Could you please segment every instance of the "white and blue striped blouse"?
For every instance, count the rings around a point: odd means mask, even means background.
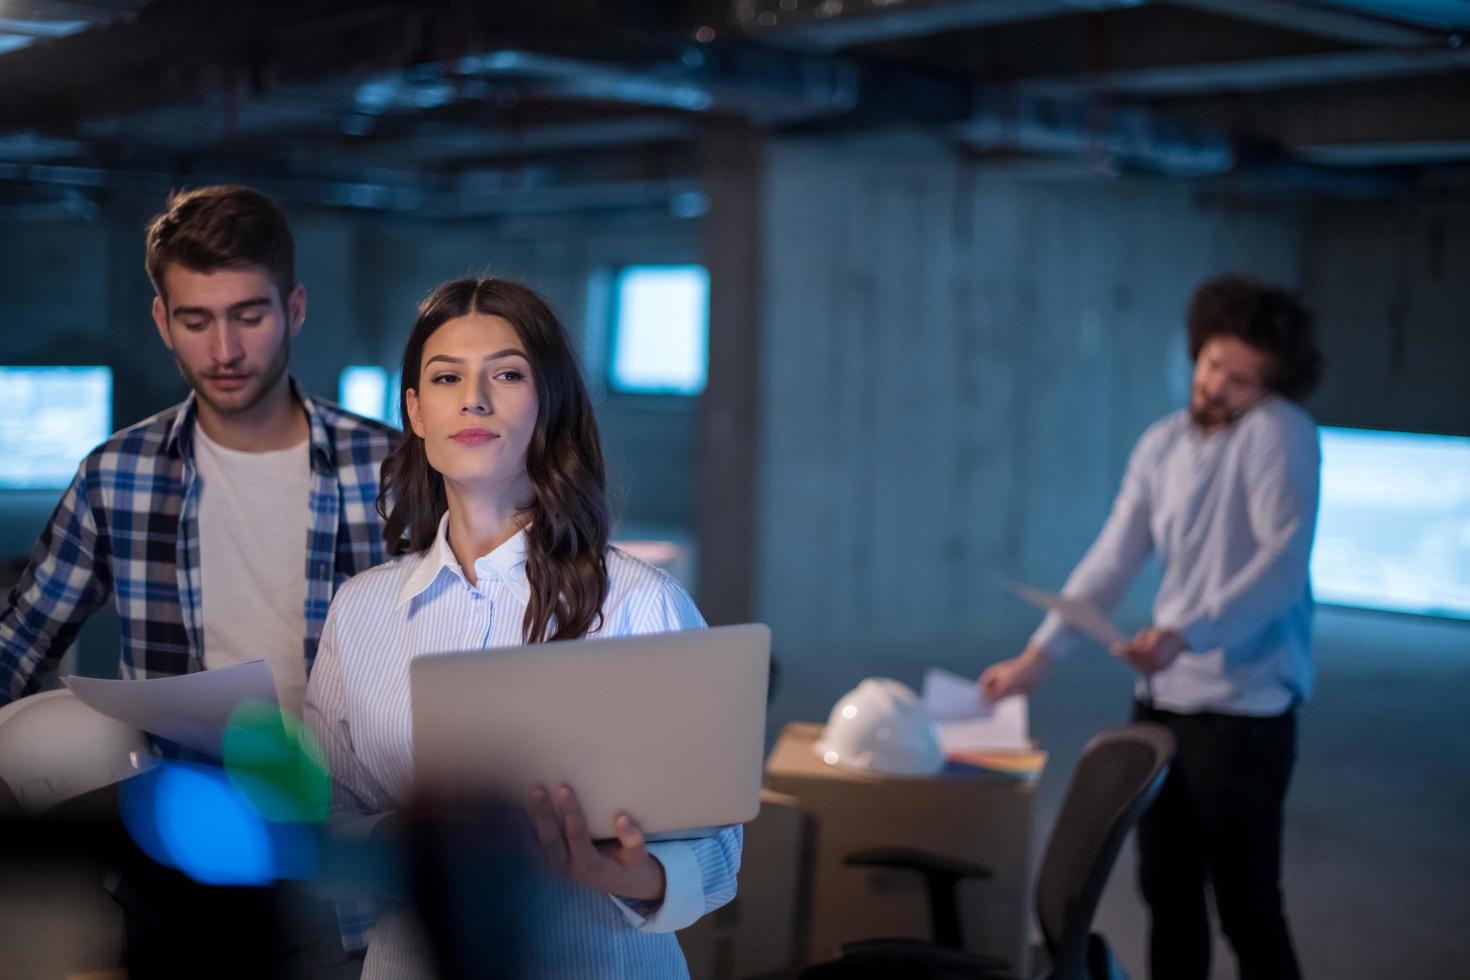
[[[448,544],[446,522],[442,521],[435,543],[420,553],[406,555],[356,576],[341,587],[332,602],[306,697],[305,722],[321,744],[333,779],[333,820],[345,822],[387,812],[405,804],[411,796],[412,766],[409,665],[413,657],[460,650],[520,646],[529,590],[525,572],[525,538],[522,532],[474,563],[477,585],[470,585]],[[538,952],[537,975],[573,978],[686,978],[688,969],[673,933],[734,897],[743,838],[737,825],[705,840],[651,842],[649,849],[666,869],[666,895],[663,904],[645,917],[613,897],[564,882],[555,883],[556,909],[543,935],[532,938]],[[598,636],[611,637],[706,627],[688,593],[668,574],[613,547],[608,552],[609,591]],[[362,980],[432,976],[428,961],[411,922],[403,914],[387,914],[377,919],[343,917],[343,938],[348,949],[368,945]]]

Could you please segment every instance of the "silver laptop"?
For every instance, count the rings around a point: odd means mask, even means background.
[[[669,837],[699,836],[718,826],[753,820],[759,808],[770,642],[768,626],[753,624],[610,639],[592,639],[421,657],[412,662],[410,672],[415,774],[420,790],[432,797],[492,793],[520,803],[534,784],[572,786],[580,798],[594,838],[614,837],[613,818],[620,810],[630,812],[648,834]]]

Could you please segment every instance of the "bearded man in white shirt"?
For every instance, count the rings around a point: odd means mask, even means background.
[[[1157,980],[1206,980],[1210,971],[1211,935],[1205,889],[1212,888],[1223,931],[1233,947],[1241,979],[1299,977],[1280,890],[1282,808],[1295,756],[1297,704],[1310,694],[1312,597],[1308,569],[1318,504],[1320,458],[1315,422],[1298,404],[1320,381],[1321,363],[1310,314],[1286,291],[1239,276],[1222,276],[1198,287],[1188,311],[1189,349],[1195,365],[1190,405],[1154,423],[1137,442],[1105,528],[1063,586],[1063,595],[1089,599],[1106,610],[1116,606],[1149,554],[1158,553],[1165,573],[1153,607],[1153,625],[1111,652],[1138,672],[1134,718],[1167,725],[1179,745],[1166,783],[1139,825],[1140,883],[1151,913],[1150,970]],[[980,676],[981,693],[989,700],[1029,691],[1083,639],[1051,613],[1019,656],[993,665]]]

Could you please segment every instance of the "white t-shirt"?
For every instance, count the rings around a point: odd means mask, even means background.
[[[310,472],[308,439],[283,451],[239,452],[214,442],[195,424],[195,458],[199,480],[199,525],[202,572],[202,609],[205,668],[212,669],[264,658],[271,666],[281,707],[300,716],[307,681],[304,648]]]

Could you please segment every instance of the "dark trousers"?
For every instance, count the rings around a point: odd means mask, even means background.
[[[1240,980],[1295,980],[1300,974],[1286,921],[1280,885],[1283,805],[1296,752],[1296,711],[1264,718],[1205,713],[1186,716],[1136,703],[1134,720],[1164,723],[1176,738],[1177,752],[1161,792],[1139,823],[1140,885],[1151,914],[1150,969],[1153,980],[1208,980],[1212,942],[1206,892],[1211,885],[1222,929],[1235,952]]]

